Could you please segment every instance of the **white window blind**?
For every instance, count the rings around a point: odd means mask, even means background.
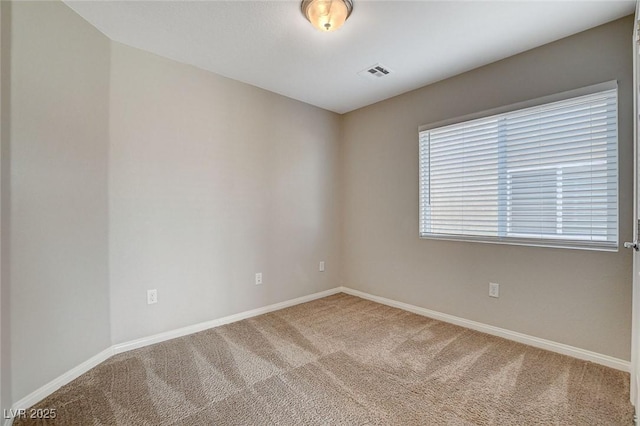
[[[420,131],[419,136],[420,176],[420,236],[426,238],[473,240],[531,245],[608,250],[618,250],[618,163],[617,140],[617,87],[575,97]]]

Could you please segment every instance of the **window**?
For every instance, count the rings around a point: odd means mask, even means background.
[[[618,247],[618,165],[617,142],[617,84],[610,82],[489,112],[445,123],[421,128],[419,133],[420,179],[420,236],[424,238],[452,239],[615,251]]]

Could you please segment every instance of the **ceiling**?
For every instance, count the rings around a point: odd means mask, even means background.
[[[443,1],[355,0],[353,13],[342,28],[334,32],[323,33],[313,28],[300,12],[300,1],[277,0],[243,1],[67,1],[68,5],[112,40],[188,64],[338,113],[345,113],[530,49],[633,13],[636,1],[596,1],[592,0],[540,1],[505,0],[501,1]],[[381,78],[363,77],[357,73],[379,62],[393,72]]]

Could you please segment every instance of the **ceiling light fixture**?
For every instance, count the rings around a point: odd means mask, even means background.
[[[324,32],[334,31],[341,27],[350,15],[353,9],[353,4],[352,0],[302,0],[301,7],[302,12],[315,28]]]

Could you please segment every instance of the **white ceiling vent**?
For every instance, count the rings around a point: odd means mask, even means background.
[[[393,72],[387,67],[381,64],[377,63],[377,64],[371,66],[357,73],[359,75],[366,78],[371,79],[376,79],[386,77]]]

